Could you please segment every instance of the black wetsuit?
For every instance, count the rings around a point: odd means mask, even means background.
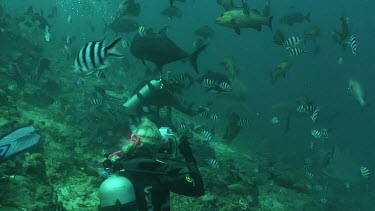
[[[202,178],[197,166],[193,161],[188,164],[188,171],[180,172],[181,168],[176,168],[169,164],[164,162],[149,158],[134,158],[120,163],[125,171],[120,174],[131,180],[134,186],[137,202],[137,210],[142,211],[150,210],[157,211],[165,211],[170,210],[170,192],[172,192],[183,195],[197,197],[205,194],[205,190]]]

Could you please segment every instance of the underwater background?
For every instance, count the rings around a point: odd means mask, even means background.
[[[172,196],[172,210],[375,210],[373,203],[375,187],[371,177],[365,177],[359,168],[366,167],[371,173],[375,167],[375,136],[373,132],[375,114],[373,106],[374,74],[374,48],[375,26],[372,22],[375,5],[370,1],[331,1],[325,2],[293,0],[283,1],[271,0],[272,31],[264,26],[260,32],[253,29],[242,29],[239,36],[233,29],[216,24],[215,19],[225,11],[215,0],[195,0],[177,1],[173,4],[181,10],[183,16],[170,18],[159,14],[170,5],[168,0],[138,0],[141,10],[139,16],[129,17],[140,25],[152,28],[157,31],[168,24],[167,36],[190,54],[194,51],[192,43],[198,38],[193,31],[206,24],[214,31],[214,37],[208,41],[208,46],[198,58],[199,74],[196,74],[188,62],[175,62],[164,66],[163,72],[181,73],[186,72],[196,78],[210,70],[226,73],[226,69],[220,64],[225,56],[232,58],[239,73],[232,82],[233,93],[208,93],[198,82],[184,90],[184,99],[197,105],[204,105],[208,99],[212,99],[215,113],[222,117],[217,122],[200,117],[189,117],[177,111],[173,113],[171,126],[183,122],[207,126],[215,129],[214,139],[207,141],[198,141],[192,144],[206,184],[207,194],[201,198],[193,199],[176,195]],[[129,133],[129,120],[125,111],[121,110],[123,102],[113,101],[105,102],[100,109],[90,105],[90,100],[98,96],[98,88],[123,93],[129,97],[143,79],[146,67],[130,53],[126,44],[121,49],[126,58],[111,61],[104,81],[93,77],[80,77],[73,70],[74,60],[80,48],[90,41],[112,40],[119,36],[129,44],[139,29],[129,33],[115,33],[107,26],[119,17],[119,4],[123,1],[95,0],[0,0],[1,20],[8,23],[0,26],[0,136],[20,125],[33,123],[43,138],[42,149],[21,155],[0,164],[0,210],[40,210],[48,203],[52,190],[56,191],[67,210],[95,210],[99,202],[97,198],[100,181],[100,170],[93,163],[102,158],[101,151],[116,150],[120,144],[120,139]],[[286,37],[301,36],[314,25],[320,27],[320,34],[315,41],[304,41],[303,46],[308,52],[293,59],[293,64],[275,84],[270,83],[270,74],[280,62],[287,58],[287,50],[274,42],[274,33],[280,29]],[[341,16],[349,17],[350,35],[355,36],[358,44],[357,56],[353,55],[351,46],[342,46],[332,38],[332,31],[341,29]],[[225,115],[230,112],[236,112],[250,123],[232,140],[228,141],[221,138],[226,126]],[[320,108],[318,122],[311,121],[309,116],[298,113],[295,101],[302,97]],[[48,21],[50,40],[45,40],[45,30],[38,24],[30,26],[21,25],[29,18],[25,13],[30,6]],[[365,92],[367,106],[362,109],[348,88],[349,79],[358,81]],[[279,19],[292,12],[311,13],[311,21],[290,25],[280,23]],[[40,58],[47,58],[51,63],[38,80],[27,79],[36,67]],[[329,133],[328,138],[315,138],[310,131],[315,129],[326,129]],[[246,1],[250,7],[262,11],[265,1]],[[320,163],[328,153],[330,157],[328,166],[320,167]],[[109,107],[117,110],[113,117],[106,113]],[[69,45],[65,48],[67,35],[75,38]],[[15,68],[21,74],[22,82],[12,73]],[[51,8],[58,9],[55,16],[48,18]],[[211,166],[210,159],[216,159],[221,166]],[[203,145],[209,147],[207,151],[201,151]],[[234,1],[240,8],[242,1]]]

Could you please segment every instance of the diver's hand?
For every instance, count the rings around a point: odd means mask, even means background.
[[[180,139],[180,143],[178,147],[179,147],[179,151],[184,157],[187,163],[191,163],[192,162],[196,164],[196,161],[192,153],[192,148],[191,150],[190,144],[187,137],[186,136],[182,136]]]

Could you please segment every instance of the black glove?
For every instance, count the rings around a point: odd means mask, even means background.
[[[192,148],[191,150],[190,144],[187,137],[186,136],[182,136],[180,139],[180,143],[178,147],[179,148],[179,152],[183,155],[187,163],[189,163],[194,162],[192,163],[196,164],[196,161],[192,153]]]

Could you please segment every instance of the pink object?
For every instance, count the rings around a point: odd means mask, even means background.
[[[128,141],[132,141],[133,142],[137,145],[139,144],[141,138],[140,138],[139,134],[135,133],[131,133],[128,138]]]
[[[111,157],[120,153],[122,153],[122,150],[117,150],[119,151],[116,151],[108,155],[110,156],[107,157]]]

